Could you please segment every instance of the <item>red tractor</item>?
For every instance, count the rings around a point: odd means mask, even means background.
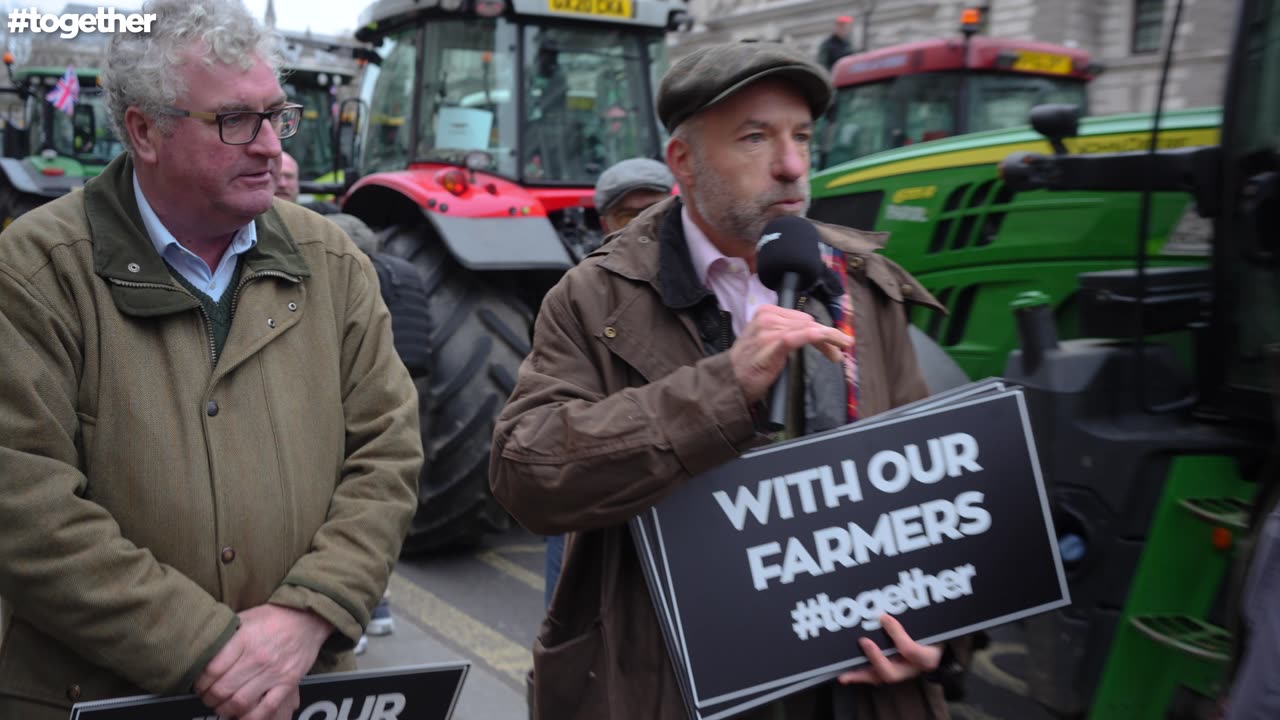
[[[974,35],[979,27],[975,10],[968,10],[961,24],[961,36],[900,44],[844,57],[831,69],[838,96],[820,134],[821,144],[814,156],[819,170],[881,151],[951,136],[1025,125],[1030,108],[1043,104],[1069,104],[1088,114],[1086,84],[1104,69],[1083,50],[1045,43]]]
[[[591,196],[598,174],[617,161],[638,156],[660,158],[663,138],[652,99],[665,65],[666,31],[688,20],[683,0],[380,0],[364,12],[356,38],[379,48],[381,60],[366,67],[363,97],[369,101],[359,143],[350,156],[359,158],[359,179],[348,186],[342,208],[374,229],[381,250],[410,260],[426,280],[435,368],[421,389],[423,437],[427,458],[420,489],[421,506],[405,546],[411,552],[475,542],[483,533],[507,527],[508,517],[488,493],[487,470],[493,421],[513,388],[518,366],[530,348],[531,320],[546,290],[603,239]]]

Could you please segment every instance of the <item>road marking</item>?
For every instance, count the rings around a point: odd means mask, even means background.
[[[515,562],[501,556],[497,551],[492,550],[476,554],[476,559],[517,580],[529,586],[541,594],[545,592],[545,579],[543,575],[529,570]]]
[[[428,628],[461,650],[477,658],[522,691],[525,686],[525,676],[532,666],[531,649],[518,644],[444,600],[397,573],[392,573],[389,584],[395,608],[421,627]]]
[[[993,658],[997,656],[1009,654],[1027,655],[1027,647],[1020,643],[996,642],[973,655],[972,666],[974,673],[996,686],[1023,697],[1027,697],[1029,693],[1028,682],[1005,671],[996,665]]]

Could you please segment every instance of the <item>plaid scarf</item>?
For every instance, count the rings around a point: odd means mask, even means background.
[[[842,252],[822,243],[821,247],[824,263],[839,277],[843,293],[833,301],[830,307],[834,326],[843,332],[853,341],[850,346],[843,354],[843,363],[847,396],[847,418],[850,423],[858,419],[858,375],[856,357],[856,337],[853,322],[853,311],[846,260]]]

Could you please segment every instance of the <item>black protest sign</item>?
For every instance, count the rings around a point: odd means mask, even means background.
[[[446,663],[419,666],[317,675],[305,678],[300,685],[301,704],[293,720],[448,720],[451,716],[469,667],[467,663]],[[196,696],[164,697],[151,696],[114,699],[76,704],[69,720],[219,720]]]
[[[1069,599],[1020,392],[1010,392],[764,448],[693,479],[649,512],[644,521],[653,536],[644,552],[653,553],[667,610],[674,660],[696,708],[729,707],[814,683],[863,662],[856,640],[866,635],[885,648],[892,647],[877,619],[885,611],[897,616],[918,642],[936,642],[1068,604]]]

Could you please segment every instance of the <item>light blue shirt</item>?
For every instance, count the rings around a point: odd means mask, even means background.
[[[194,253],[179,244],[175,237],[164,226],[144,196],[135,172],[133,176],[133,186],[142,221],[155,248],[168,265],[179,273],[193,286],[205,294],[216,303],[220,299],[233,278],[238,257],[253,247],[257,241],[255,223],[250,222],[236,232],[229,247],[222,257],[216,270],[211,272],[206,262]]]

